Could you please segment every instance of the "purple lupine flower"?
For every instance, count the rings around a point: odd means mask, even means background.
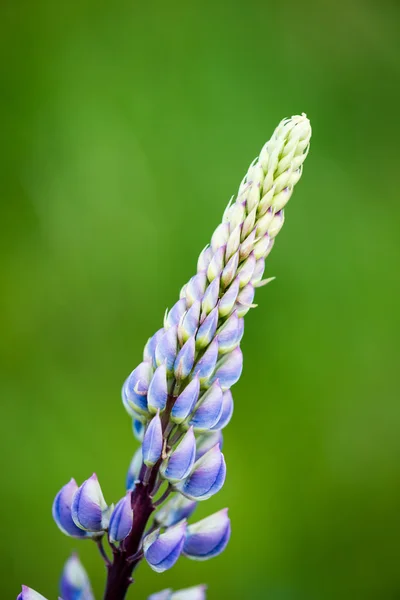
[[[188,526],[186,532],[186,536],[183,550],[183,554],[189,558],[196,560],[206,560],[221,554],[226,547],[229,540],[231,531],[230,520],[227,514],[228,509],[224,509],[194,524]]]
[[[94,600],[94,596],[92,591],[87,573],[75,553],[67,561],[64,567],[60,583],[60,592],[62,595],[63,600]]]
[[[80,486],[75,493],[72,500],[71,511],[72,518],[77,527],[90,532],[101,532],[107,529],[113,506],[108,506],[105,500],[96,474],[94,474]]]
[[[143,544],[144,555],[147,562],[154,571],[160,573],[171,568],[177,561],[181,553],[185,539],[186,527],[186,521],[184,520],[179,523],[169,528],[163,533],[158,529],[145,537]]]
[[[108,530],[109,539],[111,543],[121,542],[128,536],[132,528],[133,522],[133,512],[131,504],[131,498],[132,494],[128,491],[126,495],[117,503],[111,515]]]
[[[208,499],[219,491],[222,487],[224,483],[226,474],[226,467],[224,457],[220,450],[219,445],[216,445],[200,458],[196,461],[188,478],[181,482],[175,485],[175,489],[190,499],[198,501]]]
[[[74,495],[78,489],[78,485],[74,479],[71,479],[58,493],[55,498],[53,503],[52,512],[53,518],[60,530],[67,535],[78,538],[84,538],[89,536],[88,532],[83,530],[75,524],[72,518],[71,511],[72,502]]]
[[[268,283],[272,278],[263,279],[265,261],[284,222],[284,207],[301,175],[303,163],[307,155],[311,131],[308,119],[303,115],[282,121],[249,169],[239,188],[237,197],[229,202],[222,220],[198,259],[197,272],[181,290],[179,300],[165,316],[163,326],[147,341],[142,361],[127,378],[122,389],[123,404],[133,421],[134,436],[143,444],[132,459],[127,478],[127,495],[115,506],[107,506],[95,474],[78,488],[73,479],[60,491],[53,505],[53,514],[57,524],[63,532],[76,537],[91,537],[96,543],[108,567],[108,579],[105,597],[122,600],[131,581],[130,574],[143,555],[153,570],[161,572],[174,565],[182,551],[190,558],[201,560],[218,555],[228,543],[230,524],[226,509],[187,527],[185,519],[193,512],[198,501],[207,499],[220,490],[225,480],[226,468],[221,448],[222,440],[221,429],[227,425],[233,413],[233,401],[230,389],[240,377],[243,363],[240,343],[244,330],[244,316],[253,307],[255,289]],[[204,585],[175,592],[165,590],[151,596],[149,600],[205,600]],[[63,577],[65,600],[81,600],[93,597],[81,595],[82,588],[66,570]],[[25,586],[19,600],[44,600],[39,594]],[[102,536],[107,529],[113,552],[112,563],[102,545]],[[155,514],[153,523],[144,535],[150,518],[157,505],[163,505]],[[167,489],[157,497],[163,478],[168,481]],[[74,562],[71,574],[81,573]]]

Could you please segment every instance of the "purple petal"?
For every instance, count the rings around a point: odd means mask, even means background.
[[[132,421],[132,425],[133,433],[136,439],[140,442],[144,441],[143,440],[144,433],[145,429],[145,424],[143,423],[139,420],[135,418]]]
[[[163,445],[163,435],[161,421],[159,414],[159,411],[150,422],[145,433],[142,446],[143,462],[148,466],[154,466],[161,456]]]
[[[227,426],[231,419],[233,412],[233,400],[232,395],[230,390],[226,390],[223,394],[222,412],[220,417],[216,424],[210,429],[215,430],[220,430]]]
[[[218,444],[201,457],[194,465],[191,475],[184,481],[175,486],[177,490],[187,497],[193,500],[206,500],[219,491],[222,487],[225,480],[226,471],[226,467],[223,455],[220,451]]]
[[[228,509],[224,509],[194,524],[187,527],[186,537],[183,550],[183,554],[189,558],[196,560],[206,560],[214,557],[220,554],[226,547],[230,537],[231,528],[230,527],[230,520],[228,516]]]
[[[189,280],[185,291],[187,308],[190,308],[196,301],[200,301],[204,294],[207,282],[207,278],[205,272],[199,272],[193,277]]]
[[[253,275],[256,264],[256,260],[254,254],[252,252],[241,266],[238,272],[239,286],[241,288],[245,287],[250,281]]]
[[[185,520],[167,529],[164,533],[160,534],[160,530],[156,530],[145,538],[143,544],[144,554],[147,562],[154,571],[160,573],[172,567],[177,561],[181,553],[185,539],[186,525]]]
[[[233,280],[235,278],[238,267],[239,261],[239,253],[235,252],[229,260],[222,273],[221,278],[222,287],[226,288]]]
[[[184,313],[186,312],[187,307],[185,297],[176,302],[172,308],[167,315],[165,319],[165,329],[168,329],[173,326],[177,326]]]
[[[196,448],[196,442],[192,427],[191,427],[180,442],[169,458],[165,461],[161,467],[161,475],[171,483],[177,483],[188,476],[195,462]]]
[[[255,293],[254,287],[250,282],[241,290],[237,298],[236,309],[239,317],[243,317],[249,310],[252,306],[253,301]]]
[[[200,585],[189,588],[183,589],[173,593],[170,600],[206,600],[206,585]]]
[[[220,246],[214,254],[209,265],[207,269],[207,277],[210,282],[214,280],[215,278],[219,277],[221,273],[224,266],[225,246]]]
[[[151,594],[148,598],[147,600],[171,600],[172,594],[172,590],[170,589],[166,589],[157,593]]]
[[[194,428],[196,432],[203,432],[210,429],[217,424],[222,415],[223,405],[223,392],[217,380],[212,385],[203,395],[198,401],[198,405],[192,418],[190,423]]]
[[[133,410],[143,414],[147,414],[147,402],[146,398],[149,385],[153,374],[153,370],[151,364],[145,361],[140,363],[128,377],[123,387],[123,399]]]
[[[228,389],[237,382],[241,374],[243,366],[243,356],[240,347],[238,346],[230,353],[222,357],[218,362],[212,380],[213,381],[219,380],[219,383],[224,391]]]
[[[53,518],[61,531],[67,535],[78,538],[83,538],[88,537],[88,533],[75,525],[71,515],[71,508],[73,496],[78,489],[75,479],[71,479],[58,493],[55,498],[52,509]]]
[[[219,315],[222,317],[227,315],[231,312],[234,307],[239,291],[239,281],[237,277],[231,284],[227,291],[225,293],[220,300],[218,306],[219,311]]]
[[[180,380],[186,378],[192,370],[195,356],[195,340],[194,335],[188,339],[179,352],[174,364],[175,377]]]
[[[17,600],[46,600],[46,598],[34,590],[26,586],[22,586],[22,591],[17,598]]]
[[[204,295],[201,306],[202,310],[202,314],[207,315],[214,309],[217,304],[219,296],[220,286],[220,278],[217,276],[207,288]]]
[[[93,475],[81,485],[75,493],[72,500],[71,513],[73,520],[78,527],[91,532],[98,532],[102,531],[108,527],[110,513],[113,508],[107,506],[99,483],[96,474]]]
[[[212,374],[215,368],[218,355],[218,341],[216,337],[209,346],[203,355],[197,363],[194,368],[194,375],[198,375],[201,384],[202,383],[206,382]]]
[[[199,272],[202,271],[206,271],[211,261],[213,256],[213,252],[211,248],[207,246],[201,253],[199,257],[197,265],[197,269]]]
[[[178,329],[178,333],[179,339],[182,344],[195,334],[199,325],[200,313],[200,309],[201,305],[199,301],[195,301],[190,308],[182,318],[179,324]]]
[[[216,306],[208,315],[200,326],[197,333],[196,338],[196,349],[202,349],[209,345],[213,338],[217,329],[219,314]]]
[[[151,381],[148,390],[147,399],[148,409],[154,415],[158,410],[163,411],[166,405],[168,395],[167,382],[167,371],[165,363],[162,363],[156,370]]]
[[[200,385],[199,378],[196,376],[186,387],[177,398],[171,412],[171,420],[175,423],[180,424],[188,417],[197,401],[199,395]]]
[[[243,329],[239,325],[239,320],[236,310],[228,318],[222,326],[218,331],[218,336],[219,354],[225,354],[230,352],[239,344],[242,331],[240,330]]]
[[[220,224],[214,232],[211,239],[211,247],[214,254],[220,247],[225,246],[228,240],[229,236],[229,226],[226,222]]]
[[[240,260],[242,261],[246,259],[252,252],[254,248],[256,237],[256,229],[254,229],[247,237],[242,243],[239,250]]]
[[[157,366],[159,366],[165,362],[168,371],[172,371],[177,352],[177,326],[171,326],[168,330],[161,338],[157,345],[155,353]]]
[[[131,505],[131,492],[128,492],[116,505],[110,519],[109,528],[109,539],[111,543],[121,542],[123,540],[128,536],[132,528],[133,520],[133,513]]]
[[[261,258],[256,261],[256,265],[252,276],[251,283],[255,286],[261,281],[264,273],[265,267],[265,258]]]

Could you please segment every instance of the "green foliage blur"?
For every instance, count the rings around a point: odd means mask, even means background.
[[[198,508],[199,517],[229,505],[234,532],[226,553],[211,562],[197,563],[182,559],[171,571],[157,576],[143,563],[129,597],[141,599],[167,586],[179,588],[207,581],[210,600],[387,600],[400,599],[400,498],[399,315],[400,205],[398,197],[400,70],[400,4],[390,0],[221,1],[185,2],[181,0],[52,2],[48,0],[3,0],[0,11],[2,145],[1,150],[0,262],[1,462],[1,598],[15,598],[23,582],[53,600],[63,563],[73,548],[79,551],[100,600],[105,572],[93,544],[63,537],[51,520],[51,504],[56,491],[73,476],[81,482],[96,470],[109,503],[123,496],[125,472],[136,445],[120,399],[121,382],[140,360],[144,342],[161,325],[164,311],[175,302],[181,285],[193,274],[198,257],[251,162],[282,117],[306,111],[313,125],[312,145],[302,178],[286,211],[286,222],[268,262],[267,275],[278,279],[256,293],[259,306],[247,316],[243,347],[245,362],[243,377],[234,390],[235,416],[224,437],[229,476],[222,492]]]

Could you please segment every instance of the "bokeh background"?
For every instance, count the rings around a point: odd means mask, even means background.
[[[100,600],[105,575],[94,546],[65,538],[51,521],[51,503],[56,492],[72,475],[80,482],[96,471],[109,502],[123,495],[125,472],[136,445],[119,398],[122,380],[139,361],[145,340],[159,327],[166,307],[172,306],[183,283],[194,273],[196,260],[250,163],[282,117],[305,110],[313,123],[312,147],[301,181],[286,211],[286,224],[269,259],[267,272],[278,280],[257,293],[258,308],[248,315],[244,340],[245,372],[235,391],[235,416],[224,437],[229,474],[223,491],[198,509],[199,517],[229,505],[234,531],[227,551],[216,560],[197,564],[184,559],[161,577],[142,565],[130,597],[144,600],[151,591],[208,582],[210,599],[299,600],[394,600],[400,598],[400,504],[399,311],[400,209],[399,196],[400,6],[396,0],[276,1],[189,2],[84,0],[69,3],[4,0],[0,8],[2,171],[0,219],[1,499],[0,597],[14,599],[22,581],[55,599],[59,574],[70,549],[78,549]]]

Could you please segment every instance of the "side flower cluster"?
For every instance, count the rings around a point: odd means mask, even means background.
[[[240,344],[244,331],[244,317],[254,305],[255,289],[271,281],[264,277],[265,261],[284,222],[284,209],[302,172],[302,166],[308,152],[311,130],[308,120],[304,114],[282,121],[249,169],[240,186],[236,199],[228,204],[220,224],[199,256],[196,273],[182,288],[179,299],[165,315],[163,325],[148,341],[144,349],[143,360],[128,376],[122,388],[122,402],[133,422],[133,432],[141,445],[132,458],[126,481],[126,493],[115,505],[106,503],[97,476],[93,475],[80,486],[73,479],[59,491],[53,505],[53,517],[62,532],[72,537],[93,539],[99,547],[108,567],[108,576],[105,600],[124,598],[131,580],[131,572],[143,557],[154,571],[162,572],[172,567],[182,555],[195,560],[205,560],[221,553],[228,543],[231,529],[227,508],[193,524],[187,524],[199,501],[206,500],[222,489],[226,475],[226,464],[222,449],[222,430],[228,425],[233,413],[232,387],[241,376],[243,360]],[[174,592],[168,589],[150,596],[149,600],[202,600],[205,596],[205,586]],[[25,587],[21,600],[33,600],[41,597]],[[109,559],[102,546],[103,536],[108,539],[114,559]],[[85,592],[73,598],[91,599],[88,586]],[[62,589],[64,600],[71,598],[66,583]]]

